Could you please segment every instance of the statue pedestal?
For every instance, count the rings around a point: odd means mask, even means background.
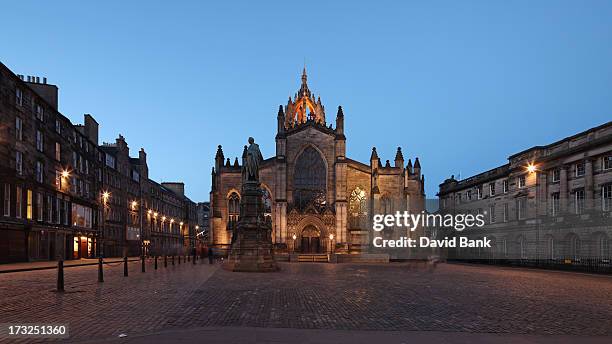
[[[233,271],[242,272],[270,272],[277,271],[278,267],[273,256],[273,247],[271,237],[271,222],[267,221],[264,215],[263,193],[258,182],[250,181],[246,181],[243,187],[242,196],[240,203],[240,218],[235,231],[231,248],[226,268]]]

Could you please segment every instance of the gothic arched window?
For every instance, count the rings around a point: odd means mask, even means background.
[[[228,198],[228,230],[234,230],[239,219],[240,211],[240,197],[236,192],[232,192]]]
[[[366,192],[359,187],[356,187],[351,193],[349,199],[349,225],[351,229],[367,229],[367,205]]]
[[[320,211],[326,206],[326,169],[324,161],[320,153],[312,147],[307,147],[301,154],[296,161],[295,168],[293,186],[293,191],[294,205],[300,209],[302,209],[311,204]]]

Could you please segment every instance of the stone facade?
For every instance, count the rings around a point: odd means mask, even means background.
[[[492,240],[493,248],[456,251],[451,253],[457,258],[466,258],[551,261],[563,264],[586,264],[595,261],[610,264],[609,242],[612,234],[612,121],[548,145],[534,147],[510,156],[507,164],[460,181],[452,177],[440,185],[439,199],[441,213],[483,213],[487,224],[481,229],[467,230],[460,234],[475,238],[487,237]]]
[[[155,248],[158,253],[184,253],[194,246],[196,220],[195,203],[188,199],[175,183],[165,186],[149,179],[145,152],[141,148],[138,158],[130,157],[128,145],[122,135],[112,144],[98,145],[98,123],[91,115],[86,114],[82,125],[73,123],[58,111],[58,88],[37,77],[16,75],[0,62],[0,262],[87,258],[102,254],[106,256],[139,255],[144,247],[146,253]],[[164,216],[174,224],[160,221]]]
[[[368,246],[371,215],[378,212],[410,209],[420,211],[424,206],[424,178],[417,158],[413,167],[410,158],[406,164],[400,147],[397,152],[393,165],[387,160],[386,164],[382,164],[374,147],[369,165],[346,157],[346,138],[344,130],[344,116],[342,108],[338,107],[335,129],[326,120],[325,108],[319,97],[315,99],[308,87],[306,71],[303,71],[301,89],[288,102],[286,106],[280,106],[277,117],[276,151],[274,156],[263,161],[260,170],[260,180],[265,193],[264,199],[266,215],[270,217],[272,225],[272,239],[278,252],[285,250],[317,253],[359,251]],[[210,244],[218,248],[228,248],[239,216],[240,195],[242,184],[241,167],[236,157],[233,163],[225,156],[220,145],[216,154],[212,175],[210,231],[208,238]]]

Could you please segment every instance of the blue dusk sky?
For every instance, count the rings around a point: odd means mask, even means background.
[[[2,4],[0,60],[17,74],[44,76],[60,88],[60,111],[75,123],[81,123],[83,113],[91,113],[100,124],[100,141],[111,142],[120,134],[125,136],[134,157],[142,146],[147,151],[151,178],[160,181],[185,181],[188,196],[195,201],[208,200],[216,145],[222,144],[226,157],[239,156],[248,136],[254,136],[266,158],[274,155],[277,109],[299,89],[301,69],[306,61],[310,89],[321,97],[329,121],[334,121],[338,104],[344,107],[348,157],[367,163],[375,145],[383,162],[394,158],[397,145],[402,147],[406,158],[419,156],[426,176],[427,197],[435,197],[439,183],[452,174],[466,177],[506,163],[507,156],[535,145],[546,144],[612,120],[612,1],[554,1],[218,1],[207,3],[203,1],[102,1],[96,2],[70,1],[10,1]]]

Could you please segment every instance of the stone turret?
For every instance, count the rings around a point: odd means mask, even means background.
[[[397,147],[397,150],[395,158],[395,167],[402,168],[403,168],[404,160],[403,153],[402,155],[401,147]]]
[[[372,170],[374,170],[380,167],[380,160],[377,153],[376,148],[377,147],[373,147],[372,150],[372,152],[370,160]]]

